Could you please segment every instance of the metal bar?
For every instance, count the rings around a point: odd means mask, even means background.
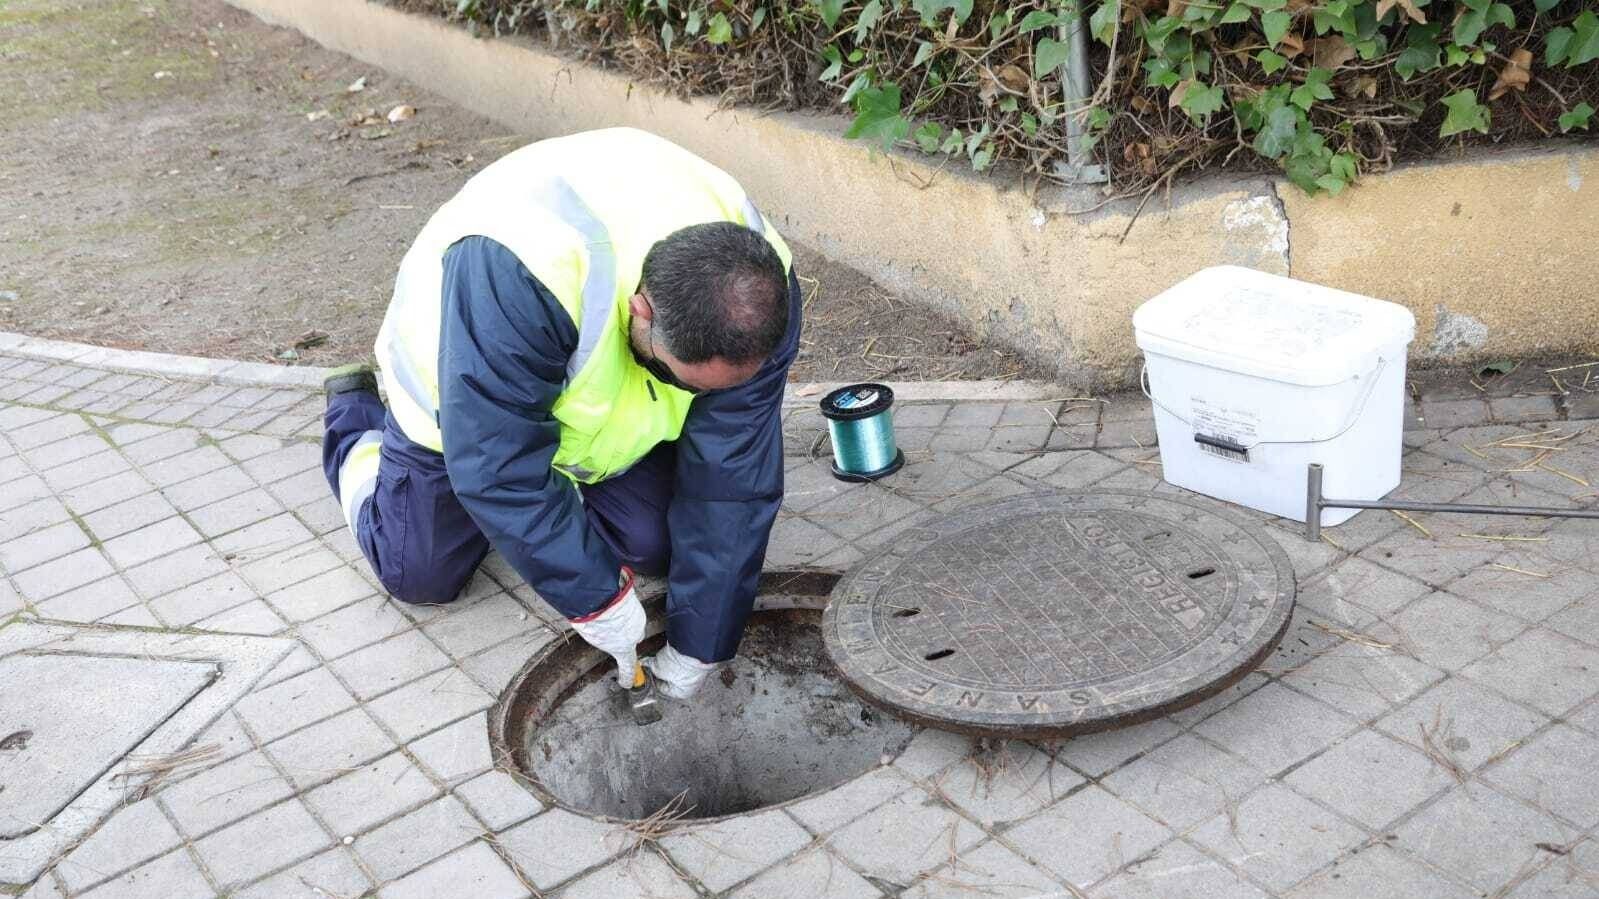
[[[1476,514],[1531,517],[1554,517],[1599,520],[1599,509],[1592,509],[1419,502],[1392,500],[1363,501],[1328,498],[1322,494],[1323,467],[1312,462],[1307,473],[1306,539],[1312,541],[1320,540],[1320,510],[1327,508],[1338,508],[1458,514]]]
[[[1067,138],[1067,162],[1056,165],[1056,174],[1065,180],[1074,183],[1100,183],[1109,180],[1103,167],[1092,163],[1092,153],[1083,146],[1083,137],[1086,132],[1083,116],[1092,90],[1088,65],[1088,43],[1081,5],[1074,3],[1069,13],[1070,21],[1059,28],[1059,38],[1067,44],[1068,56],[1064,64],[1061,78],[1065,104],[1065,123]]]

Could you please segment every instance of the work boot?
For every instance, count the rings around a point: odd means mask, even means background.
[[[330,399],[339,394],[353,391],[362,390],[378,394],[378,385],[375,375],[376,367],[368,363],[355,363],[333,369],[324,380],[325,395]]]

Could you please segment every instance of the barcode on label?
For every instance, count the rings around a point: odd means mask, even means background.
[[[1248,450],[1244,448],[1219,445],[1207,442],[1196,442],[1201,451],[1229,461],[1240,462],[1249,462]]]

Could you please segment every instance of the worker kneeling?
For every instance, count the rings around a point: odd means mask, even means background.
[[[455,599],[491,546],[591,644],[615,657],[621,684],[631,686],[646,617],[634,588],[633,571],[668,576],[667,647],[645,661],[666,696],[687,698],[715,666],[736,654],[783,489],[781,399],[799,341],[801,309],[787,245],[730,176],[673,144],[639,131],[616,128],[532,143],[485,168],[434,214],[404,258],[375,349],[389,406],[385,410],[370,366],[347,366],[328,378],[324,469],[359,545],[383,586],[402,602],[443,604]]]

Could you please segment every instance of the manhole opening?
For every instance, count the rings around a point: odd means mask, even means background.
[[[863,705],[837,676],[824,649],[817,607],[758,610],[750,619],[738,657],[714,676],[690,703],[662,700],[663,720],[643,728],[633,723],[614,682],[612,663],[578,641],[568,641],[540,654],[511,686],[496,717],[501,744],[536,791],[566,807],[591,814],[630,820],[642,819],[670,805],[694,819],[720,818],[783,803],[845,783],[900,752],[913,734],[913,726]],[[661,643],[658,636],[643,646],[649,652]]]

